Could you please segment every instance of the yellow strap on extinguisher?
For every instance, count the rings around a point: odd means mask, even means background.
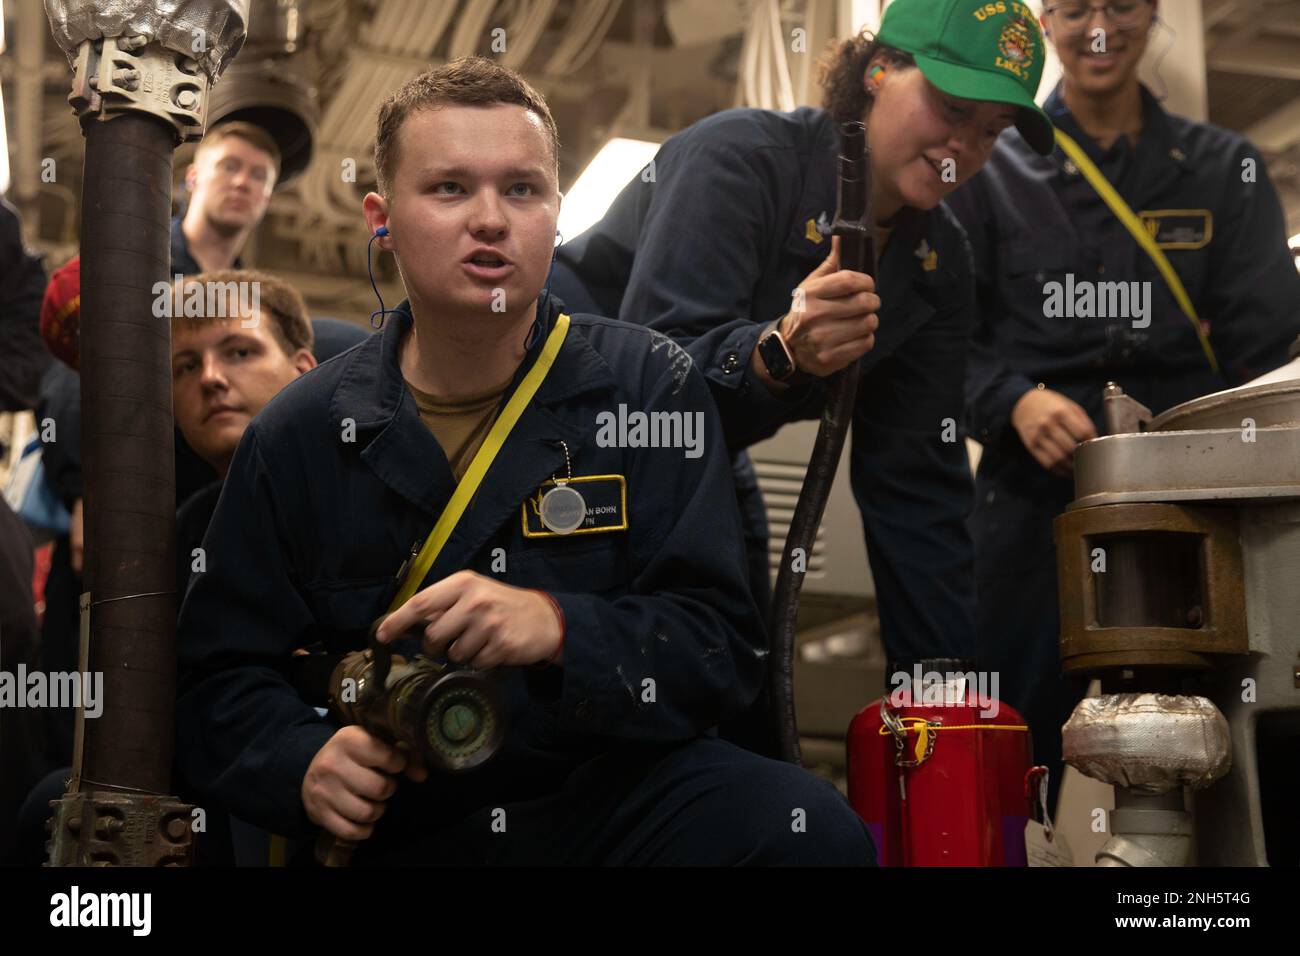
[[[995,730],[1028,731],[1027,725],[1009,725],[987,724],[961,725],[951,725],[932,723],[925,718],[915,717],[905,717],[899,718],[907,732],[917,728],[918,724],[932,730]],[[879,730],[880,735],[886,735],[890,733],[887,727],[882,726]]]
[[[1179,306],[1192,324],[1203,351],[1213,371],[1219,372],[1219,363],[1190,298],[1178,275],[1155,240],[1147,231],[1138,217],[1074,139],[1057,127],[1055,134],[1057,142],[1082,173],[1090,184],[1151,259],[1161,274]]]
[[[914,749],[915,765],[919,766],[927,760],[931,733],[940,730],[1001,730],[1027,732],[1029,728],[1025,725],[976,724],[970,725],[948,725],[933,723],[925,718],[917,717],[903,717],[898,719],[905,734],[916,730],[917,738]],[[881,736],[893,733],[888,726],[882,725],[878,731]]]
[[[917,739],[914,751],[915,758],[919,762],[925,759],[926,752],[929,741],[930,729],[930,725],[928,721],[922,721],[918,729]]]

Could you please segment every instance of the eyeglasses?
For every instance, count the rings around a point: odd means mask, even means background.
[[[1046,15],[1058,17],[1066,35],[1075,36],[1082,34],[1092,20],[1094,12],[1104,12],[1117,31],[1124,32],[1133,30],[1142,25],[1147,16],[1149,4],[1146,0],[1117,0],[1099,5],[1093,5],[1077,0],[1065,0],[1045,8]]]

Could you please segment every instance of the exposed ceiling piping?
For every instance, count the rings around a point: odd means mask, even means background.
[[[608,30],[619,7],[620,0],[581,0],[564,28],[564,36],[543,69],[546,74],[557,76],[567,76],[581,67],[591,55]]]
[[[511,20],[507,29],[507,45],[501,60],[505,66],[518,70],[522,68],[540,40],[556,8],[557,0],[524,0],[516,16]]]
[[[1281,153],[1300,143],[1300,97],[1295,97],[1268,116],[1253,125],[1245,132],[1245,136],[1265,153]]]
[[[1208,69],[1250,75],[1294,79],[1300,79],[1300,42],[1289,38],[1263,33],[1246,40],[1234,39],[1229,42],[1216,45],[1207,57]]]
[[[461,13],[448,50],[448,59],[455,59],[473,54],[477,51],[485,34],[495,6],[495,0],[468,0]]]
[[[752,0],[742,48],[740,70],[737,85],[737,105],[764,109],[793,110],[797,103],[790,67],[790,47],[794,38],[793,31],[787,34],[781,0]],[[793,11],[792,21],[798,22],[799,12]],[[808,55],[806,50],[798,56],[806,59]]]
[[[595,24],[586,43],[569,64],[569,74],[576,72],[584,67],[594,55],[608,32],[620,8],[621,0],[613,0],[607,4],[602,17]]]

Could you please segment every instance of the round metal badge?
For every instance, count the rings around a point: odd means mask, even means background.
[[[540,505],[540,518],[545,527],[558,534],[569,534],[581,527],[586,517],[586,501],[579,492],[566,484],[560,484],[546,492],[543,496]]]

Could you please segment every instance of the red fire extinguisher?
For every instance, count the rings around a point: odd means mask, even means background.
[[[881,866],[1026,866],[1025,828],[1032,812],[1031,785],[1044,768],[1032,768],[1032,748],[1027,724],[1013,708],[978,696],[971,680],[929,681],[940,676],[931,671],[920,688],[916,679],[864,708],[851,722],[847,743],[849,801],[869,827]]]

